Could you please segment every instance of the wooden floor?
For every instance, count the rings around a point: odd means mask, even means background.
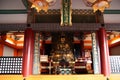
[[[111,74],[110,79],[111,80],[120,80],[120,74]]]
[[[106,80],[106,78],[102,75],[97,75],[90,74],[86,75],[33,75],[26,78],[26,80]],[[23,79],[22,75],[0,75],[0,80],[23,80]],[[120,80],[120,74],[118,75],[119,74],[115,75],[111,75],[110,77],[110,80]]]

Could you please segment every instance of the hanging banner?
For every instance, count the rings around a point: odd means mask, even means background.
[[[72,26],[71,17],[72,12],[71,5],[71,0],[62,0],[62,4],[61,13],[61,26]]]
[[[92,39],[92,48],[93,62],[94,74],[100,74],[101,70],[100,72],[100,54],[98,49],[98,45],[96,39],[96,33],[92,33],[91,35]]]
[[[34,48],[34,53],[33,66],[33,74],[40,74],[40,34],[39,33],[35,33],[35,40],[34,45],[35,43]]]

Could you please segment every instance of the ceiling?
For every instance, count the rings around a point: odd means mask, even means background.
[[[27,10],[24,4],[25,4],[26,0],[0,0],[0,22],[1,24],[6,23],[27,23]],[[104,15],[104,22],[107,23],[120,23],[120,4],[119,6],[120,0],[112,0],[110,8],[105,10],[103,17]],[[72,9],[91,9],[91,7],[86,7],[82,0],[72,0]],[[55,5],[50,7],[49,9],[60,9],[61,7],[61,0],[57,0],[56,4]],[[44,16],[43,17],[44,19]]]

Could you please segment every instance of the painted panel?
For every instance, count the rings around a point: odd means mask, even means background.
[[[3,55],[4,56],[14,56],[14,49],[10,48],[11,47],[4,46]]]

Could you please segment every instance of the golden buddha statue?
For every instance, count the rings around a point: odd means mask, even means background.
[[[60,41],[56,44],[56,48],[53,52],[52,54],[53,60],[53,61],[57,61],[58,62],[62,60],[69,61],[73,61],[74,59],[73,53],[71,48],[70,47],[70,46],[66,41],[65,37],[63,35],[60,39]]]

